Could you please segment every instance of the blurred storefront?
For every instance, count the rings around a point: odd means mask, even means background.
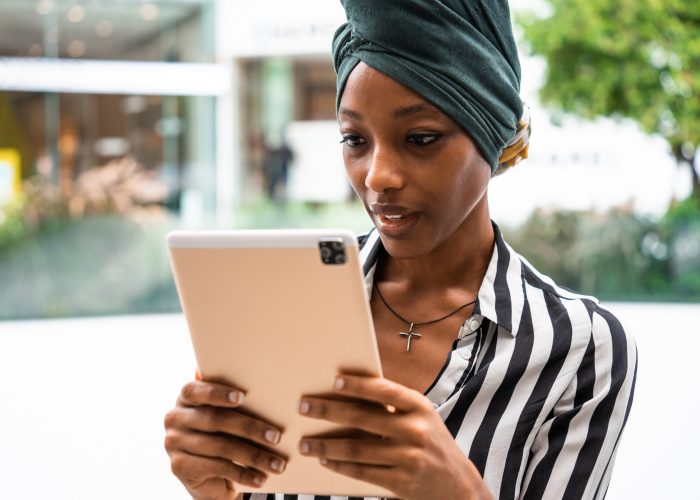
[[[20,155],[22,177],[43,176],[60,186],[70,183],[84,171],[127,157],[145,170],[153,172],[167,188],[166,206],[177,213],[187,202],[200,218],[214,215],[217,158],[216,129],[216,99],[230,91],[230,74],[226,68],[215,65],[215,4],[213,0],[104,1],[48,0],[4,0],[0,5],[0,118],[0,148],[12,149]]]
[[[0,319],[164,311],[178,309],[164,245],[164,235],[172,228],[212,226],[229,222],[235,181],[233,83],[232,63],[217,58],[217,0],[3,0],[0,4],[0,283]]]
[[[312,202],[313,212],[322,202],[347,200],[351,194],[342,166],[334,103],[335,79],[329,48],[333,33],[344,17],[340,3],[326,0],[262,0],[244,5],[237,0],[3,0],[0,4],[0,283],[0,318],[15,318],[178,310],[163,241],[166,231],[178,227],[201,228],[241,226],[246,206],[257,207],[261,200]],[[271,218],[276,226],[283,211],[276,207]]]
[[[348,200],[350,193],[340,156],[339,136],[335,119],[335,75],[330,55],[330,45],[334,31],[345,19],[340,2],[324,0],[305,0],[298,2],[281,2],[273,0],[261,0],[234,12],[231,6],[230,29],[221,31],[219,49],[222,56],[233,61],[239,70],[241,107],[238,113],[242,124],[242,145],[243,190],[250,198],[265,190],[272,198],[283,198],[294,201],[331,202]],[[281,146],[289,149],[294,157],[287,165],[275,165],[276,153]],[[280,168],[285,168],[284,186],[271,185]]]

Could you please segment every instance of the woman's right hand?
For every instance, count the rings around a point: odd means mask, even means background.
[[[166,432],[165,447],[170,457],[172,470],[195,500],[233,500],[236,496],[234,482],[259,488],[264,482],[268,473],[281,473],[286,465],[286,458],[270,450],[280,441],[281,431],[270,424],[242,413],[237,408],[243,403],[244,393],[232,387],[198,380],[186,384],[182,389],[174,409],[167,413],[164,420]]]

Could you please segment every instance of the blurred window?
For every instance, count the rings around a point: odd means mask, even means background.
[[[201,225],[213,216],[216,197],[216,95],[201,89],[202,68],[188,63],[213,63],[215,43],[214,0],[119,0],[3,0],[0,4],[0,67],[18,69],[24,82],[30,74],[28,89],[18,90],[7,72],[0,76],[0,158],[17,158],[23,183],[19,189],[1,189],[4,195],[0,208],[0,319],[168,311],[179,309],[162,241],[167,231],[182,224]],[[177,82],[162,80],[171,68],[177,69]],[[75,82],[74,89],[56,84],[51,78]],[[111,83],[123,84],[124,94],[113,94]],[[174,82],[184,89],[181,94],[170,90]],[[65,72],[81,71],[79,79]]]
[[[3,0],[0,4],[0,56],[21,57],[52,57],[109,60],[209,62],[213,59],[214,42],[210,26],[213,6],[212,0],[179,0],[146,2],[139,0],[112,1],[108,0]]]

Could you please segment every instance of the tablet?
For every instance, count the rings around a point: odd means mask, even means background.
[[[297,448],[301,436],[321,434],[338,430],[333,424],[302,417],[297,412],[297,402],[303,394],[329,393],[336,374],[341,371],[381,376],[381,369],[368,299],[360,263],[356,238],[351,232],[342,230],[244,230],[207,232],[172,232],[167,239],[173,272],[180,300],[189,328],[199,371],[203,379],[235,385],[247,393],[242,410],[261,416],[285,430],[278,450],[289,458],[285,472],[280,475],[270,474],[261,491],[295,494],[366,496],[392,496],[380,487],[338,474],[322,467],[317,459],[300,455]],[[258,491],[254,488],[236,485],[240,492]]]

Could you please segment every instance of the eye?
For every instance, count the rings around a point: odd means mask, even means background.
[[[435,142],[440,138],[440,134],[412,134],[407,137],[407,142],[412,143],[416,145],[423,146],[429,145]]]
[[[358,135],[351,134],[349,135],[345,135],[341,141],[340,140],[341,144],[344,144],[351,148],[357,147],[366,143],[365,139]]]

